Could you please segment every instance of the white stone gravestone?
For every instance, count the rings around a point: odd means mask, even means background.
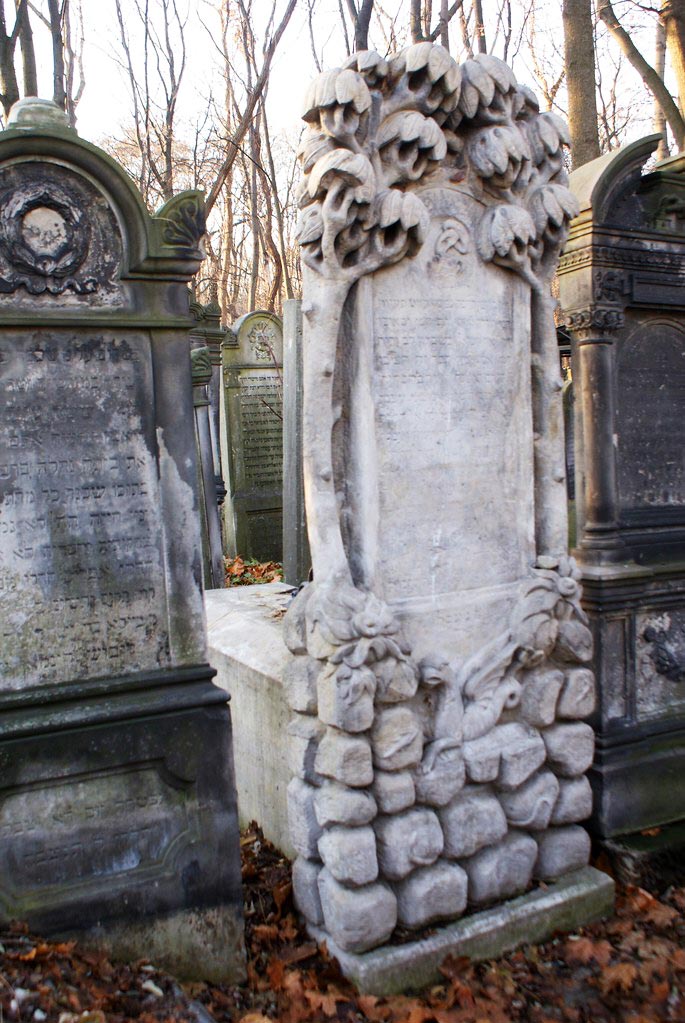
[[[590,634],[579,600],[578,572],[568,556],[561,391],[550,284],[575,202],[567,188],[562,153],[567,129],[494,57],[481,55],[459,67],[442,47],[420,42],[388,60],[364,51],[315,81],[306,99],[299,235],[303,258],[304,370],[303,446],[306,502],[314,581],[302,590],[286,616],[285,639],[294,656],[283,680],[292,711],[289,801],[296,901],[311,925],[360,984],[380,991],[431,979],[443,953],[456,946],[477,955],[462,929],[388,949],[397,927],[421,929],[528,891],[516,909],[471,917],[467,925],[491,936],[486,955],[608,909],[612,883],[587,866],[591,841],[580,823],[591,811],[591,793],[585,774],[593,759],[593,731],[583,720],[594,708]],[[562,878],[554,897],[534,886]],[[516,935],[507,924],[518,913],[524,924]]]

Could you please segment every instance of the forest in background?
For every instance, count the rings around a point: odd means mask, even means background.
[[[542,0],[119,0],[0,0],[0,100],[5,119],[14,101],[29,94],[54,98],[77,128],[86,97],[97,95],[98,128],[88,136],[117,159],[134,179],[152,211],[181,189],[198,188],[205,192],[209,212],[207,258],[195,286],[197,300],[218,299],[226,322],[255,307],[281,312],[283,299],[299,296],[300,270],[296,241],[299,125],[296,110],[306,85],[317,73],[337,66],[355,49],[375,49],[384,57],[416,41],[441,43],[460,63],[478,53],[491,53],[510,63],[520,81],[534,88],[543,109],[554,110],[570,122],[572,144],[570,159],[574,168],[626,141],[655,130],[662,134],[659,159],[685,148],[685,2],[679,0],[565,0],[557,6]],[[103,94],[104,71],[116,85]]]

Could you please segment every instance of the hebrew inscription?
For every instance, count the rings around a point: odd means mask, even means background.
[[[623,506],[658,508],[685,505],[685,467],[682,444],[682,419],[685,406],[685,333],[672,323],[654,323],[647,328],[639,329],[618,348],[618,368],[619,486]]]
[[[111,332],[99,334],[6,335],[0,343],[0,533],[0,675],[9,689],[91,677],[121,674],[166,666],[169,662],[164,579],[158,515],[159,501],[153,430],[147,396],[152,390],[149,345],[142,335],[129,335],[124,339]]]
[[[282,480],[282,390],[280,374],[277,370],[264,369],[258,371],[244,370],[240,372],[239,387],[243,448],[244,486],[249,489],[280,487]]]
[[[173,843],[192,828],[186,794],[164,783],[157,772],[150,767],[77,780],[70,779],[10,793],[0,805],[0,839],[6,852],[2,888],[10,886],[14,893],[55,885],[81,885],[96,877],[113,876],[155,868],[157,873]],[[107,834],[103,833],[106,806]]]

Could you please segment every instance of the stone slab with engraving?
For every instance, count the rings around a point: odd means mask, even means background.
[[[283,335],[280,317],[270,312],[256,311],[239,318],[228,333],[222,347],[223,377],[222,458],[227,494],[224,506],[224,533],[227,552],[232,556],[238,554],[260,560],[282,560],[283,443],[282,404]]]
[[[294,657],[283,678],[292,713],[289,804],[296,902],[318,936],[325,935],[355,976],[354,958],[392,942],[397,926],[420,931],[575,872],[587,863],[590,839],[578,822],[588,814],[588,800],[565,801],[569,816],[554,813],[569,781],[583,787],[593,748],[592,729],[580,720],[594,705],[590,633],[580,603],[578,572],[568,553],[561,386],[550,284],[575,201],[566,187],[562,151],[567,129],[553,114],[539,112],[537,102],[500,60],[481,55],[459,67],[442,47],[421,42],[387,60],[365,51],[312,84],[305,103],[299,233],[303,265],[303,450],[305,499],[314,575],[285,616],[284,637]],[[585,894],[606,892],[606,879],[592,871],[584,876]],[[445,944],[459,955],[458,931]],[[523,900],[532,925],[534,901]],[[426,951],[419,938],[411,955]]]
[[[596,799],[592,827],[605,839],[685,820],[685,791],[681,783],[685,764],[685,298],[685,156],[672,157],[645,174],[643,167],[657,146],[659,136],[650,136],[584,166],[570,177],[582,211],[573,223],[560,267],[560,294],[566,326],[571,335],[575,401],[577,548],[584,581],[585,603],[596,639],[594,665],[598,681],[597,752],[591,777]]]
[[[239,977],[243,971],[240,872],[230,722],[225,694],[213,685],[207,654],[201,587],[200,537],[188,336],[190,321],[186,283],[200,265],[204,215],[199,193],[183,193],[152,219],[124,171],[67,127],[59,110],[44,100],[20,102],[0,138],[0,773],[0,922],[20,918],[42,933],[76,933],[121,955],[147,956],[189,976]]]

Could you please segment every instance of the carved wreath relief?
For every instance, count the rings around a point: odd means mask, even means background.
[[[447,217],[437,237],[435,255],[458,280],[464,257],[476,247],[480,259],[516,272],[539,294],[547,290],[576,201],[566,187],[561,145],[568,141],[563,123],[550,113],[540,113],[535,98],[498,59],[483,54],[459,67],[442,47],[420,42],[387,61],[368,51],[352,56],[345,67],[318,77],[306,100],[299,238],[305,265],[305,476],[314,579],[297,597],[286,618],[286,642],[294,655],[283,681],[294,716],[290,729],[292,780],[288,789],[291,836],[298,855],[293,874],[297,903],[311,924],[324,928],[339,947],[357,953],[386,942],[397,925],[414,929],[526,890],[532,879],[553,879],[587,863],[589,836],[576,824],[591,812],[591,793],[585,774],[593,757],[593,730],[580,720],[594,708],[591,635],[580,602],[579,574],[564,550],[538,557],[508,615],[473,655],[460,661],[438,649],[416,659],[392,609],[354,577],[342,537],[331,437],[341,413],[335,399],[334,380],[343,305],[352,286],[363,277],[418,253],[426,237],[430,215],[420,190],[429,186],[457,188],[477,200],[475,224]]]

